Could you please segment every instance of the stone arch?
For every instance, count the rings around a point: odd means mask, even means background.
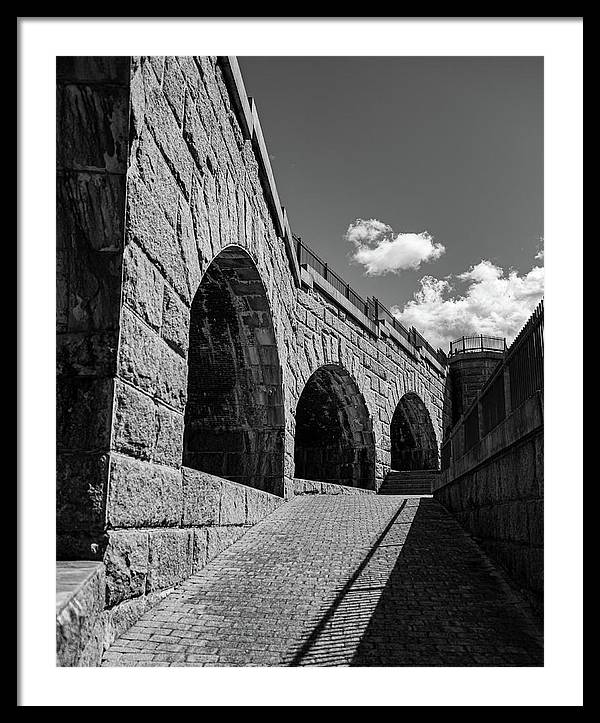
[[[193,299],[190,316],[187,399],[184,422],[183,465],[260,489],[281,494],[283,486],[284,447],[285,427],[282,375],[272,315],[266,291],[255,263],[246,251],[238,246],[228,246],[215,257],[207,269]]]
[[[296,409],[296,422],[294,446],[295,477],[375,490],[375,447],[372,421],[364,398],[356,382],[346,369],[336,364],[327,364],[318,368],[308,379],[299,398]]]
[[[437,437],[428,409],[419,395],[414,392],[409,392],[403,395],[396,406],[390,425],[391,459],[391,468],[399,470],[437,469],[439,458]]]

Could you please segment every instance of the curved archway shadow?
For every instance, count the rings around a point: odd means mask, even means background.
[[[191,306],[188,361],[188,392],[184,423],[183,464],[230,480],[282,495],[284,448],[284,417],[282,376],[275,333],[268,298],[258,270],[248,253],[240,247],[231,246],[224,249],[210,264],[197,290]]]
[[[428,411],[422,399],[415,392],[408,392],[400,399],[393,414],[390,426],[391,452],[391,469],[396,470],[421,470],[438,469],[439,463],[439,452],[434,427]]]
[[[338,365],[329,364],[318,368],[307,381],[297,404],[294,457],[295,477],[299,478],[375,490],[375,446],[371,419],[364,398],[355,381],[346,369]]]

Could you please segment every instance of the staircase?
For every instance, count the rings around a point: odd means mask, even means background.
[[[438,479],[440,472],[437,470],[416,470],[406,471],[390,470],[387,474],[382,485],[377,494],[394,495],[407,495],[412,496],[431,495],[433,488],[433,482]]]

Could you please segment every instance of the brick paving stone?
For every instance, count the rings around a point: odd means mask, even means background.
[[[523,600],[443,506],[431,498],[359,495],[355,496],[298,496],[255,527],[146,614],[105,653],[103,666],[167,665],[182,666],[532,666],[543,665],[542,637]]]

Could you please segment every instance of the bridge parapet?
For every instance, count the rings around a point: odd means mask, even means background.
[[[424,359],[440,373],[444,374],[447,363],[447,357],[441,349],[435,350],[414,327],[408,329],[375,297],[364,299],[340,276],[308,246],[298,237],[294,237],[297,247],[297,255],[300,268],[308,271],[311,278],[307,285],[318,288],[360,323],[362,327],[378,338],[381,334],[390,337],[405,351],[417,359]]]

